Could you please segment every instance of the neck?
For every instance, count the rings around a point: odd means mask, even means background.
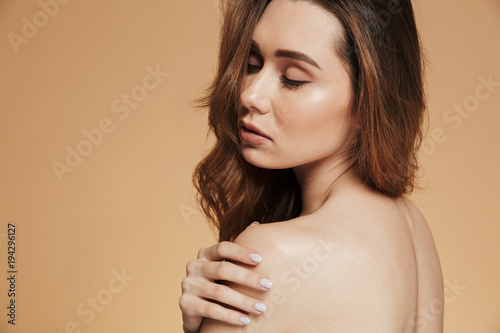
[[[318,210],[327,200],[338,193],[341,189],[355,184],[360,182],[360,178],[355,167],[350,167],[351,163],[350,160],[335,160],[327,159],[321,160],[294,168],[293,170],[296,176],[301,189],[302,209],[300,216],[303,216],[311,214]]]

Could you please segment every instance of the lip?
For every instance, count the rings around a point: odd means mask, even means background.
[[[247,122],[246,122],[243,120],[241,120],[240,123],[242,127],[248,130],[255,132],[259,135],[270,140],[273,140],[257,126],[251,123]]]
[[[255,145],[261,145],[271,141],[270,139],[254,132],[252,132],[243,127],[240,130],[240,135],[241,139],[250,144]]]

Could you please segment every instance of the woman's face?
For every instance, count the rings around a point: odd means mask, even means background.
[[[244,123],[256,125],[269,139],[254,135],[244,130],[240,133],[242,154],[247,161],[256,166],[269,169],[280,169],[291,168],[321,161],[333,161],[347,142],[351,124],[349,108],[352,96],[350,80],[347,72],[336,53],[337,38],[343,35],[343,27],[336,17],[317,5],[305,1],[273,0],[265,10],[257,25],[252,37],[253,44],[248,63],[248,71],[244,77],[241,101],[245,111],[241,119]]]

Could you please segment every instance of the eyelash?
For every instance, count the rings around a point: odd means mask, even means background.
[[[283,75],[280,77],[280,81],[287,87],[291,89],[296,89],[302,86],[307,83],[309,82],[307,81],[300,81],[290,80]],[[260,67],[248,64],[247,67],[247,73],[253,73],[259,69],[260,69]]]

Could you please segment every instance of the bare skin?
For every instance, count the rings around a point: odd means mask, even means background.
[[[245,285],[250,288],[255,288],[259,291],[265,291],[269,289],[260,285],[261,279],[270,279],[265,274],[249,271],[248,267],[257,265],[262,259],[258,252],[242,245],[230,242],[221,242],[206,248],[200,249],[196,260],[191,260],[186,267],[186,276],[181,283],[182,293],[179,303],[182,312],[184,333],[198,333],[204,317],[222,321],[235,325],[241,325],[241,316],[248,318],[247,313],[261,314],[263,312],[256,309],[255,304],[259,303],[264,304],[262,300],[247,296],[222,284],[223,281],[231,281],[240,285]],[[259,223],[255,221],[250,227]],[[245,267],[236,266],[236,263]],[[219,283],[215,280],[224,280]]]
[[[314,4],[304,1],[273,0],[265,10],[253,34],[254,45],[249,58],[249,71],[244,77],[241,101],[247,111],[242,120],[257,126],[271,139],[260,146],[242,142],[242,154],[246,161],[261,168],[276,169],[293,168],[301,189],[303,211],[296,219],[252,226],[240,234],[233,243],[225,242],[200,250],[198,258],[188,263],[180,300],[185,332],[254,332],[267,333],[320,332],[353,332],[442,333],[442,314],[434,311],[443,301],[442,273],[431,233],[424,217],[406,197],[392,199],[365,186],[354,168],[348,170],[349,160],[343,153],[354,129],[349,110],[352,90],[348,73],[332,47],[332,36],[342,35],[342,26],[334,16]],[[283,56],[284,50],[306,53],[317,65]],[[431,307],[434,315],[423,319],[417,316],[417,310],[428,312]],[[273,281],[270,289],[259,285],[262,278]],[[262,255],[262,261],[258,263],[249,260],[252,253]],[[259,311],[255,306],[262,303],[268,307]]]
[[[360,184],[352,184],[341,189],[312,214],[287,221],[261,225],[245,230],[234,242],[246,247],[258,248],[263,258],[262,262],[253,267],[237,264],[257,274],[269,276],[274,283],[270,291],[260,291],[254,286],[250,288],[234,283],[225,283],[232,289],[261,300],[269,307],[264,314],[249,314],[250,324],[244,327],[206,318],[201,327],[200,333],[222,332],[375,332],[440,333],[443,328],[443,313],[435,313],[436,304],[443,304],[443,286],[441,268],[430,230],[425,219],[408,198],[391,199],[375,192]],[[416,317],[418,310],[434,314],[429,317]],[[349,183],[346,178],[343,185]]]

